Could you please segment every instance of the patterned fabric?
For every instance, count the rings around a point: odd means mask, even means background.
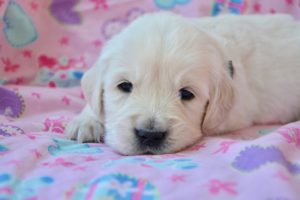
[[[125,199],[194,199],[198,197],[202,199],[254,199],[275,200],[279,199],[296,200],[300,197],[300,121],[283,126],[258,126],[219,137],[207,137],[194,146],[184,151],[172,154],[160,155],[122,156],[114,152],[107,146],[103,144],[81,144],[65,139],[64,128],[69,119],[75,115],[74,111],[79,111],[84,105],[81,92],[76,88],[71,89],[55,88],[45,88],[29,86],[8,86],[0,88],[0,199]]]
[[[120,156],[104,144],[81,144],[65,139],[64,130],[67,122],[79,112],[85,104],[82,93],[78,85],[84,71],[91,66],[99,54],[104,43],[134,19],[144,13],[160,10],[170,10],[188,16],[199,16],[216,15],[229,12],[234,14],[271,13],[284,12],[300,18],[300,1],[295,0],[265,1],[253,0],[218,0],[214,1],[196,0],[44,0],[0,0],[0,32],[0,72],[0,135],[0,199],[32,200],[41,199],[123,199],[144,200],[169,199],[228,199],[297,200],[300,196],[300,122],[284,125],[256,126],[219,137],[208,137],[189,149],[178,153],[163,155]]]

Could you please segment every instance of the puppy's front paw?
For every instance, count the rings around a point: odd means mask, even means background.
[[[79,115],[69,122],[66,128],[66,134],[69,139],[76,140],[79,142],[99,142],[103,139],[104,133],[104,128],[102,124],[97,120],[91,117],[83,116]]]

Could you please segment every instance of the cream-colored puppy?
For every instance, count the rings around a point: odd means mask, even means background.
[[[212,18],[191,19],[168,13],[146,14],[136,20],[107,44],[97,62],[84,76],[82,80],[82,87],[88,103],[82,112],[68,126],[66,131],[69,137],[80,142],[93,141],[99,141],[104,135],[104,141],[118,152],[128,155],[147,153],[168,153],[177,151],[195,143],[204,135],[219,134],[247,127],[259,123],[279,122],[284,123],[298,119],[300,112],[300,23],[285,15],[269,16],[223,16]]]

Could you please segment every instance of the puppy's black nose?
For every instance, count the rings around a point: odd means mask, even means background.
[[[137,138],[141,145],[143,145],[151,147],[158,147],[163,141],[166,136],[167,132],[168,131],[164,131],[153,129],[134,129],[135,134]]]

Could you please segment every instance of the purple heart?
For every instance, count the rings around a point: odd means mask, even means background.
[[[81,22],[81,17],[79,13],[75,11],[74,12],[74,8],[79,1],[80,0],[53,0],[51,4],[49,9],[54,18],[60,22],[67,24],[71,24],[73,25],[80,24]]]
[[[21,96],[15,92],[10,90],[8,90],[2,87],[0,87],[0,114],[11,117],[15,118],[20,117],[20,116],[23,112],[25,107],[24,102]]]
[[[237,156],[232,164],[232,166],[239,170],[249,172],[254,170],[268,163],[277,163],[282,165],[287,168],[288,171],[293,174],[299,174],[300,172],[300,166],[296,163],[289,162],[284,155],[281,150],[276,147],[272,146],[268,147],[262,147],[257,145],[253,145],[249,147],[247,147],[241,151],[239,155]]]

